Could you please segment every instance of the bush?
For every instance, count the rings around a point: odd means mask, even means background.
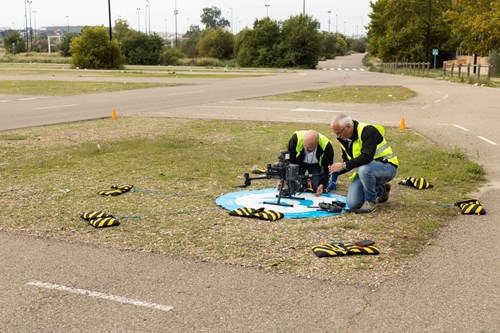
[[[19,32],[15,31],[10,34],[4,38],[4,45],[7,52],[8,53],[14,54],[24,52],[26,52],[26,41],[22,38],[21,37]]]
[[[220,59],[231,59],[233,55],[234,45],[234,36],[228,31],[223,28],[219,27],[214,29],[207,29],[203,31],[199,38],[197,47],[200,57],[208,57]]]
[[[165,49],[161,55],[160,60],[160,64],[163,65],[180,65],[180,59],[182,59],[185,57],[181,50],[175,48],[171,48],[169,47]]]
[[[72,55],[72,62],[73,66],[86,69],[122,69],[124,62],[124,58],[121,51],[121,45],[119,41],[115,40],[110,41],[108,31],[105,27],[101,26],[97,27],[87,27],[82,30],[82,36],[73,38],[70,45],[70,51]]]
[[[158,34],[154,33],[151,35],[132,30],[122,39],[122,50],[127,64],[142,65],[159,65],[164,45],[164,41]]]

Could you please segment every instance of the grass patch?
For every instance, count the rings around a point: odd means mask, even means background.
[[[390,200],[374,213],[363,215],[348,214],[318,219],[286,219],[271,223],[266,221],[233,217],[215,205],[216,196],[235,190],[232,186],[241,184],[241,175],[253,166],[276,162],[278,152],[285,147],[292,132],[299,129],[297,124],[228,121],[124,118],[117,121],[109,119],[4,132],[0,133],[2,187],[0,191],[0,204],[3,208],[1,230],[89,243],[99,246],[167,254],[192,259],[259,268],[301,276],[311,276],[328,279],[334,277],[374,281],[361,273],[365,272],[371,277],[397,271],[404,265],[404,258],[417,254],[437,230],[460,211],[446,205],[465,198],[483,177],[482,169],[457,150],[445,152],[412,131],[387,128],[387,137],[400,161],[397,179],[393,183]],[[312,254],[311,245],[328,243],[328,238],[349,242],[366,238],[375,240],[383,253],[379,256],[344,257],[320,260]],[[115,215],[122,223],[118,228],[95,229],[79,217],[82,212],[102,210]],[[404,186],[396,185],[396,181],[408,176],[424,177],[434,185],[432,189],[420,191]],[[136,190],[116,197],[101,197],[97,192],[119,183],[132,183]],[[331,134],[328,125],[304,124],[300,128],[314,128],[326,134]],[[275,180],[264,180],[251,185],[255,189],[273,187]],[[340,194],[345,194],[348,186],[348,176],[341,176],[338,185]],[[336,160],[340,158],[340,149],[335,140]]]
[[[399,86],[341,86],[341,87],[321,89],[322,90],[306,90],[294,93],[273,96],[264,98],[266,100],[291,101],[316,102],[355,103],[386,103],[399,102],[416,96],[415,92],[405,87]]]
[[[127,90],[144,89],[150,88],[175,86],[178,84],[166,83],[153,83],[119,82],[85,82],[63,81],[41,80],[0,80],[0,94],[42,95],[57,96],[65,96],[81,94],[85,94],[103,92],[110,92]]]

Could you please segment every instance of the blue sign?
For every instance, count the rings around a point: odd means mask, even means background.
[[[439,54],[439,50],[437,49],[433,49],[432,51],[432,55],[436,56],[437,55]]]

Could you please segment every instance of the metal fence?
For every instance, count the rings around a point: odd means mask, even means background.
[[[392,71],[400,70],[409,71],[428,72],[430,69],[431,62],[403,62],[405,63],[398,62],[394,62],[392,63],[384,63],[383,65],[384,69]]]

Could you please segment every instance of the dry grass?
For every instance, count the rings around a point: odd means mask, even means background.
[[[444,205],[464,198],[482,176],[482,167],[467,160],[460,151],[444,152],[413,132],[387,129],[388,137],[401,162],[398,179],[408,176],[423,176],[436,186],[431,190],[420,191],[393,184],[390,201],[373,214],[361,215],[350,214],[318,219],[285,219],[274,222],[233,217],[215,204],[216,196],[236,190],[232,187],[243,182],[238,177],[256,164],[263,166],[276,161],[279,151],[284,148],[291,133],[298,129],[296,124],[166,119],[107,119],[95,121],[4,132],[0,132],[2,186],[0,190],[0,205],[2,209],[2,230],[95,244],[99,246],[167,254],[198,260],[253,267],[296,275],[326,279],[341,278],[346,281],[375,283],[404,269],[407,257],[415,255],[431,240],[435,231],[459,211]],[[368,238],[376,241],[382,252],[381,256],[367,256],[319,259],[312,254],[311,246],[329,241],[316,230],[339,240],[348,241]],[[82,212],[102,210],[115,215],[122,223],[118,228],[95,229],[79,217]],[[122,183],[134,184],[136,190],[116,197],[105,197],[95,194],[100,190]],[[254,182],[254,189],[273,187],[275,180]],[[314,128],[331,136],[328,127],[304,123],[304,128]],[[345,194],[348,177],[340,177],[339,194]],[[335,152],[341,151],[335,142]]]

